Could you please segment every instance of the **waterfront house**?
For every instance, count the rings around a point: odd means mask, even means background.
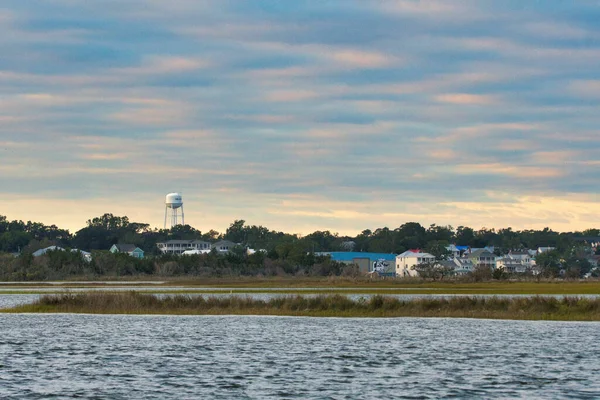
[[[63,248],[58,246],[51,246],[44,248],[36,251],[31,254],[35,257],[38,257],[46,254],[47,252],[52,251],[67,251]],[[76,249],[71,249],[71,252],[75,252],[79,253],[86,262],[91,262],[92,258],[91,253],[82,250]]]
[[[428,253],[423,252],[420,250],[409,250],[396,256],[396,276],[418,276],[418,272],[414,268],[420,264],[431,263],[435,262],[435,256]]]
[[[144,251],[138,247],[133,244],[115,244],[108,250],[112,253],[125,253],[135,258],[141,259],[144,258]]]
[[[495,269],[495,264],[496,256],[491,252],[485,248],[475,250],[468,254],[467,253],[467,258],[471,259],[473,264],[475,268],[480,267],[488,267],[491,269]]]
[[[532,266],[524,264],[519,260],[506,255],[506,257],[501,257],[496,260],[496,268],[508,273],[525,273]]]
[[[233,242],[226,240],[222,240],[212,244],[211,248],[216,250],[217,252],[222,253],[227,253],[231,251],[237,244]]]
[[[350,265],[354,264],[358,266],[361,273],[371,273],[375,272],[381,276],[395,276],[395,254],[387,253],[352,252],[315,252],[315,256],[329,256],[334,261]]]
[[[169,240],[169,241],[157,243],[158,249],[164,254],[182,254],[187,251],[192,250],[198,250],[202,252],[210,251],[211,247],[211,243],[206,241],[200,240]]]

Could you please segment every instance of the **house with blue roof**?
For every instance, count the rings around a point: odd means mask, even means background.
[[[358,265],[360,271],[364,273],[375,272],[382,276],[395,276],[395,267],[396,257],[394,254],[386,253],[351,252],[316,252],[315,255],[326,256],[330,256],[333,261],[349,264],[354,264]]]

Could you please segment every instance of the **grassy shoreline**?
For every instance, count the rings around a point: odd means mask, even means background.
[[[544,297],[508,298],[488,298],[466,297],[404,300],[378,295],[365,299],[353,300],[340,294],[311,297],[299,296],[287,296],[264,300],[253,299],[249,297],[231,296],[224,297],[179,295],[159,297],[135,292],[87,292],[43,296],[34,303],[1,310],[0,313],[74,313],[97,314],[150,314],[173,315],[269,315],[325,317],[426,317],[537,320],[600,321],[600,299],[590,299],[574,297],[552,298]]]
[[[600,281],[499,281],[475,283],[448,281],[441,282],[398,280],[385,280],[317,279],[304,278],[296,279],[256,279],[173,280],[158,284],[120,284],[116,281],[108,281],[104,283],[79,283],[72,281],[56,284],[9,284],[5,283],[0,285],[0,294],[32,294],[61,293],[69,289],[86,289],[136,287],[152,286],[152,293],[174,293],[187,294],[198,293],[209,294],[222,293],[225,288],[237,293],[316,294],[325,293],[350,294],[465,294],[476,295],[480,294],[503,295],[517,294],[538,295],[600,295]]]

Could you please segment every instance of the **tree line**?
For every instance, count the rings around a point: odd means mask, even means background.
[[[35,222],[11,221],[0,215],[0,251],[6,253],[0,257],[0,279],[25,280],[61,279],[71,276],[81,276],[155,274],[163,276],[190,275],[356,275],[358,270],[314,254],[329,251],[354,251],[398,254],[410,249],[423,249],[439,257],[448,244],[476,247],[494,246],[498,255],[514,250],[533,249],[540,247],[556,247],[543,261],[552,276],[559,276],[567,259],[575,266],[585,265],[580,271],[589,270],[582,260],[588,255],[589,249],[585,248],[584,239],[600,236],[600,229],[590,229],[580,232],[557,232],[547,228],[541,230],[485,229],[432,225],[426,227],[417,222],[407,222],[394,229],[384,227],[373,231],[366,229],[356,236],[342,235],[328,231],[317,231],[304,236],[272,230],[263,226],[249,225],[243,220],[234,220],[223,234],[213,230],[202,232],[189,225],[180,225],[168,230],[152,228],[147,223],[133,222],[127,217],[107,213],[87,221],[85,227],[72,234],[68,230]],[[213,242],[222,239],[241,244],[228,255],[213,254],[184,257],[161,254],[155,244],[169,240],[203,240]],[[107,250],[116,243],[132,243],[144,250],[147,257],[141,261],[122,254],[110,254]],[[93,262],[86,262],[79,253],[63,252],[51,252],[43,257],[32,258],[33,251],[53,245],[93,252]],[[251,255],[246,254],[245,247],[264,250]],[[7,253],[20,253],[17,258]]]

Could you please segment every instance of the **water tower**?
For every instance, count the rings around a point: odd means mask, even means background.
[[[165,219],[164,228],[167,229],[167,220],[170,213],[170,223],[169,228],[172,228],[180,223],[183,225],[185,224],[184,220],[184,216],[182,196],[178,193],[170,193],[166,195],[165,208]],[[179,216],[181,221],[179,223]],[[169,213],[169,209],[172,211]]]

